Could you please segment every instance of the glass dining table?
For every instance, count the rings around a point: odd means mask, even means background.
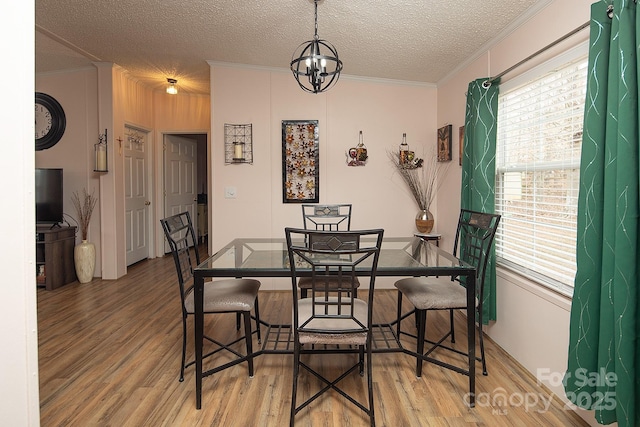
[[[202,379],[212,373],[202,371],[203,361],[203,336],[204,332],[203,293],[205,279],[222,278],[244,278],[291,277],[287,246],[284,238],[236,238],[204,261],[194,269],[194,291],[195,313],[194,318],[195,346],[196,408],[201,409]],[[418,237],[385,237],[382,244],[376,275],[395,277],[418,276],[467,276],[467,327],[469,331],[475,331],[475,267],[459,259],[441,248]],[[391,324],[375,325],[385,330],[381,335],[386,344],[372,347],[372,352],[403,352],[436,364],[448,367],[469,377],[470,405],[474,407],[475,387],[475,333],[468,333],[468,369],[464,370],[424,355],[419,355],[413,351],[402,346]],[[290,335],[282,332],[283,328],[291,328],[291,325],[271,325],[265,322],[260,322],[268,327],[262,348],[253,355],[273,353],[294,353],[287,344],[283,349],[281,339],[270,340],[269,333],[273,328],[279,337]],[[387,339],[389,333],[392,339]]]

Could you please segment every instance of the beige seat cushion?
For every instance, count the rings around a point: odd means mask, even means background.
[[[298,285],[300,289],[311,289],[312,285],[312,277],[301,277],[298,281]],[[337,289],[340,282],[337,277],[330,277],[328,280],[329,289]],[[342,277],[342,285],[345,287],[351,287],[351,277]],[[354,283],[354,288],[358,288],[360,285],[358,278],[356,276]],[[324,281],[325,279],[324,277],[320,280]],[[322,286],[324,286],[324,282],[322,282]]]
[[[462,286],[456,281],[451,281],[450,277],[415,277],[398,280],[394,285],[402,294],[408,298],[415,308],[423,310],[434,309],[445,309],[466,308],[466,288]],[[476,297],[476,306],[478,302]]]
[[[333,333],[300,332],[299,337],[301,344],[333,344],[356,345],[363,345],[366,343],[367,331],[360,332],[342,333],[340,331],[349,330],[362,329],[353,319],[343,319],[315,318],[304,327],[304,328],[337,331]],[[298,315],[299,321],[298,325],[301,325],[311,317],[312,313],[312,298],[305,298],[298,301]],[[367,323],[368,310],[368,306],[366,302],[358,299],[354,300],[354,317],[366,327]],[[337,313],[337,306],[331,306],[330,313],[334,314]],[[328,301],[337,301],[337,297],[330,297]],[[342,298],[345,303],[348,298]],[[349,310],[348,306],[342,308]],[[321,309],[316,306],[316,310]]]
[[[252,279],[228,279],[205,282],[203,301],[204,312],[246,311],[252,310],[260,285],[259,281]],[[194,314],[194,298],[192,289],[185,297],[185,308],[188,313]]]

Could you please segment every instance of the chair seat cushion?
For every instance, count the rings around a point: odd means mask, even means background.
[[[413,277],[399,280],[393,285],[404,295],[405,295],[415,308],[422,310],[437,309],[449,309],[466,308],[466,288],[460,285],[458,281],[453,281],[448,277]],[[476,297],[476,306],[479,303]]]
[[[336,277],[331,277],[327,280],[329,289],[338,289],[340,282],[343,287],[347,288],[351,287],[351,276],[347,277],[343,277],[341,281]],[[298,281],[298,287],[301,289],[311,289],[313,281],[311,277],[301,277]],[[360,285],[359,281],[356,276],[353,285],[354,288],[358,288]],[[324,285],[324,276],[321,283]]]
[[[205,313],[237,311],[250,311],[253,309],[260,285],[259,281],[252,279],[228,279],[205,282],[204,286],[203,305]],[[185,308],[188,314],[194,314],[194,298],[193,289],[185,295]]]
[[[367,331],[352,319],[348,318],[316,318],[304,326],[308,329],[321,330],[328,332],[315,332],[299,331],[299,339],[301,344],[329,344],[362,345],[366,343],[367,335]],[[298,301],[298,325],[301,325],[309,319],[312,315],[312,298],[305,298]],[[368,303],[359,299],[354,299],[354,317],[366,327],[368,315]],[[333,314],[337,313],[337,306],[330,306],[330,313]],[[337,301],[337,297],[330,297],[329,301],[333,302]],[[349,305],[342,308],[349,310]],[[361,330],[361,332],[351,332],[355,330]],[[342,298],[346,302],[347,298]],[[315,309],[320,310],[320,306]]]

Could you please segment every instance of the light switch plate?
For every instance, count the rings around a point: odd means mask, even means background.
[[[225,187],[225,192],[224,197],[228,199],[235,199],[237,196],[236,187]]]

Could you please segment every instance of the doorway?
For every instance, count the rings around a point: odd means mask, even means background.
[[[164,149],[163,167],[164,171],[163,193],[164,199],[164,217],[186,211],[190,213],[198,240],[203,241],[208,234],[207,185],[207,134],[181,134],[174,133],[163,135]],[[164,246],[165,253],[170,251],[165,241]]]
[[[129,126],[125,126],[124,154],[125,176],[125,216],[126,238],[126,265],[128,266],[149,257],[150,251],[150,241],[149,236],[151,231],[149,222],[150,214],[150,201],[148,185],[148,161],[149,131]]]

